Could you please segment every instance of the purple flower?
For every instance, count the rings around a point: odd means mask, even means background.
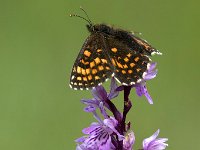
[[[92,90],[92,94],[94,98],[92,99],[82,99],[81,102],[87,105],[84,109],[84,111],[89,112],[93,112],[97,109],[95,108],[100,108],[101,113],[104,115],[104,118],[107,118],[104,110],[102,113],[103,108],[102,110],[101,107],[102,109],[104,105],[108,108],[109,108],[108,104],[104,102],[107,100],[110,100],[118,96],[119,92],[120,91],[116,91],[117,87],[117,84],[114,78],[112,78],[111,81],[110,89],[110,93],[107,93],[105,89],[102,85],[98,86],[93,89]]]
[[[134,134],[132,131],[126,135],[124,140],[123,141],[123,150],[132,150],[133,144],[134,146],[135,138]]]
[[[149,93],[148,92],[146,85],[146,83],[144,82],[142,83],[140,83],[135,86],[136,90],[136,94],[140,97],[143,95],[145,95],[145,96],[147,99],[149,103],[149,104],[153,104],[153,101]]]
[[[168,144],[164,143],[169,140],[166,138],[160,138],[156,139],[158,135],[160,130],[158,129],[152,136],[143,140],[143,150],[161,150],[165,149],[168,145]]]
[[[119,92],[120,91],[116,91],[117,86],[118,87],[116,82],[114,78],[112,78],[111,81],[110,90],[110,94],[109,92],[108,95],[106,91],[102,85],[98,86],[92,90],[92,94],[94,97],[96,99],[100,101],[104,101],[108,99],[110,100],[118,96]]]
[[[153,100],[152,99],[148,92],[146,85],[146,81],[149,80],[150,80],[156,77],[157,73],[157,69],[155,69],[156,65],[156,63],[155,62],[149,63],[147,66],[147,71],[143,73],[143,79],[140,79],[139,82],[134,85],[131,86],[136,89],[136,94],[140,97],[144,95],[147,99],[150,104],[153,104]],[[124,86],[120,86],[115,90],[120,91],[124,90]]]
[[[83,131],[82,132],[87,135],[76,140],[76,142],[80,143],[82,143],[77,145],[76,150],[115,150],[115,148],[113,144],[112,143],[112,137],[114,137],[113,134],[117,135],[120,141],[124,139],[124,136],[119,134],[119,132],[114,128],[117,126],[118,122],[113,117],[109,117],[111,118],[105,119],[101,122],[103,123],[98,123],[96,122],[91,124],[90,127],[83,129]]]
[[[153,62],[149,64],[148,63],[147,70],[148,71],[144,72],[143,76],[143,80],[142,80],[137,84],[134,86],[136,89],[136,94],[141,97],[143,95],[145,96],[150,104],[153,104],[153,101],[151,97],[148,92],[146,85],[146,81],[149,80],[150,80],[156,77],[157,73],[157,72],[156,68],[155,70],[156,64],[157,63]]]

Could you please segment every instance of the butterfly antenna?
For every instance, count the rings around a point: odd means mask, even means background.
[[[77,17],[83,19],[89,23],[90,25],[91,23],[91,21],[81,16],[74,14],[70,14],[70,17]]]
[[[92,24],[92,22],[89,17],[86,11],[80,6],[80,9],[84,12],[87,17],[87,19],[90,23],[91,26]]]

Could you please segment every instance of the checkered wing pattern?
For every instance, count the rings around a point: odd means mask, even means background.
[[[112,63],[115,69],[114,72],[114,76],[118,82],[119,82],[124,85],[132,85],[136,83],[136,82],[140,82],[143,77],[143,73],[147,70],[147,66],[150,61],[149,57],[142,53],[139,53],[138,50],[134,50],[121,40],[117,39],[113,37],[109,37],[107,40],[107,42],[109,46],[109,55],[111,58]]]
[[[76,90],[81,90],[90,89],[99,85],[105,81],[112,76],[112,75],[114,68],[109,58],[108,54],[106,50],[105,43],[103,35],[98,33],[99,34],[95,33],[89,36],[86,40],[73,66],[70,79],[70,87],[71,87]]]

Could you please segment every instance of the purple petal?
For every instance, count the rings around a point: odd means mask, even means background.
[[[146,150],[162,150],[164,149],[169,145],[165,143],[168,139],[166,138],[160,138],[156,139],[158,135],[160,130],[158,129],[152,136],[143,140],[143,149]]]
[[[84,135],[83,137],[81,137],[75,140],[75,142],[79,143],[80,142],[84,142],[86,138]]]
[[[103,102],[100,102],[99,106],[100,110],[100,111],[106,120],[108,118],[108,114],[106,112],[105,108],[103,106]]]
[[[150,65],[148,67],[148,71],[150,72],[156,68],[157,63],[155,62],[154,62],[150,63]]]
[[[92,90],[92,94],[95,99],[103,101],[106,99],[107,99],[107,93],[103,86],[99,85],[101,86],[98,86],[93,89]]]
[[[143,147],[146,148],[148,147],[149,143],[156,139],[159,134],[160,130],[158,129],[153,135],[148,138],[144,139],[143,142]]]
[[[104,124],[109,127],[112,128],[117,126],[118,122],[115,118],[111,116],[110,118],[106,119],[104,119]]]
[[[82,99],[81,102],[87,105],[94,105],[98,106],[99,105],[99,101],[95,99]]]
[[[158,70],[153,70],[155,71],[148,72],[145,74],[143,78],[145,79],[143,80],[150,80],[156,77]]]
[[[132,148],[135,142],[135,137],[133,132],[132,131],[129,133],[128,134],[123,141],[123,150],[132,150]]]
[[[111,133],[112,135],[112,131],[113,132],[117,134],[120,141],[124,139],[124,136],[119,133],[115,128],[116,127],[118,123],[116,119],[113,117],[108,118],[110,119],[104,119],[104,124],[112,130],[108,131],[110,135]]]
[[[169,144],[163,143],[169,140],[166,138],[160,138],[158,139],[157,139],[150,143],[149,147],[148,145],[148,150],[161,150],[165,149],[168,145]]]
[[[111,141],[111,137],[112,131],[109,127],[102,125],[98,124],[100,125],[92,125],[88,128],[84,129],[85,134],[86,133],[89,133],[89,136],[84,142],[86,146],[86,148],[88,148],[94,150],[110,150],[112,145]]]
[[[83,144],[79,145],[77,145],[76,150],[88,150],[85,146],[84,142]]]
[[[136,91],[137,95],[141,97],[142,95],[146,95],[145,96],[150,104],[153,104],[153,101],[150,95],[149,94],[147,89],[145,83],[141,84],[139,84],[135,87],[136,89]]]
[[[136,94],[140,97],[144,94],[144,90],[143,86],[136,86]]]
[[[111,144],[111,139],[110,135],[105,133],[104,131],[103,134],[99,134],[91,136],[90,138],[86,139],[84,143],[85,143],[87,148],[90,150],[110,150],[111,148],[112,142]]]
[[[157,70],[155,70],[156,66],[156,64],[157,63],[153,62],[149,64],[148,63],[147,70],[143,75],[143,78],[146,82],[146,80],[150,80],[156,77],[157,73]]]
[[[144,94],[147,99],[149,103],[149,104],[153,104],[153,101],[150,95],[149,94],[147,90],[145,94]]]
[[[111,79],[110,92],[108,96],[109,101],[110,100],[118,96],[119,92],[120,91],[116,91],[117,87],[118,87],[116,82],[114,78]]]
[[[112,135],[113,137],[113,132],[115,132],[118,136],[121,141],[122,138],[122,140],[124,139],[122,135],[118,134],[116,129],[115,128],[116,124],[117,126],[117,120],[114,119],[116,118],[111,117],[107,119],[106,119],[101,123],[93,123],[87,128],[83,129],[83,131],[82,132],[88,136],[81,138],[75,141],[80,142],[82,142],[82,144],[80,144],[77,146],[77,150],[116,150],[116,149],[111,140]]]
[[[95,119],[101,124],[103,124],[103,122],[99,116],[96,112],[97,111],[94,111],[92,112]]]
[[[100,128],[100,124],[98,123],[92,123],[90,126],[90,127],[85,128],[81,131],[85,134],[91,134],[98,128]]]
[[[90,105],[84,108],[85,113],[86,112],[92,112],[96,110],[96,107]]]

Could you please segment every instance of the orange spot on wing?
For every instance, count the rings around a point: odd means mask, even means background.
[[[85,75],[86,75],[86,70],[84,69],[82,69],[82,74]]]
[[[126,71],[124,70],[120,71],[123,73],[121,74],[126,74]]]
[[[86,69],[86,74],[90,74],[90,69]]]
[[[139,59],[139,57],[137,57],[135,58],[134,59],[136,63]]]
[[[88,80],[92,80],[92,76],[90,74],[88,77]]]
[[[129,60],[126,56],[124,59],[125,62],[128,62]]]
[[[81,73],[82,68],[78,66],[77,69],[77,73]]]
[[[90,57],[91,54],[92,53],[87,50],[85,50],[84,53],[85,56]]]
[[[134,72],[132,70],[128,70],[129,75],[130,74]]]
[[[101,60],[103,63],[107,63],[107,60],[106,59],[102,59]]]
[[[112,59],[112,63],[115,67],[116,65],[116,63],[114,59]]]
[[[103,66],[98,66],[98,68],[101,72],[104,68]]]
[[[122,63],[121,65],[118,61],[117,64],[117,65],[119,68],[123,68]]]
[[[134,63],[130,63],[130,67],[134,67],[136,65]]]
[[[128,67],[126,64],[122,66],[125,68],[129,68]]]
[[[95,80],[97,80],[101,78],[99,76],[95,76]]]
[[[128,56],[127,57],[131,58],[129,57],[131,57],[131,53],[130,53],[126,55]]]
[[[110,67],[106,66],[106,69],[109,70],[110,70]]]
[[[117,52],[117,48],[111,48],[111,51],[115,53]]]
[[[83,79],[81,77],[77,77],[77,80],[81,81]]]
[[[101,62],[99,58],[100,57],[98,57],[94,59],[95,63],[98,64]]]
[[[87,81],[87,77],[83,77],[83,80],[86,81]]]
[[[97,73],[97,69],[92,69],[92,74],[96,74]]]
[[[94,61],[92,62],[90,62],[90,68],[93,68],[95,65]]]

